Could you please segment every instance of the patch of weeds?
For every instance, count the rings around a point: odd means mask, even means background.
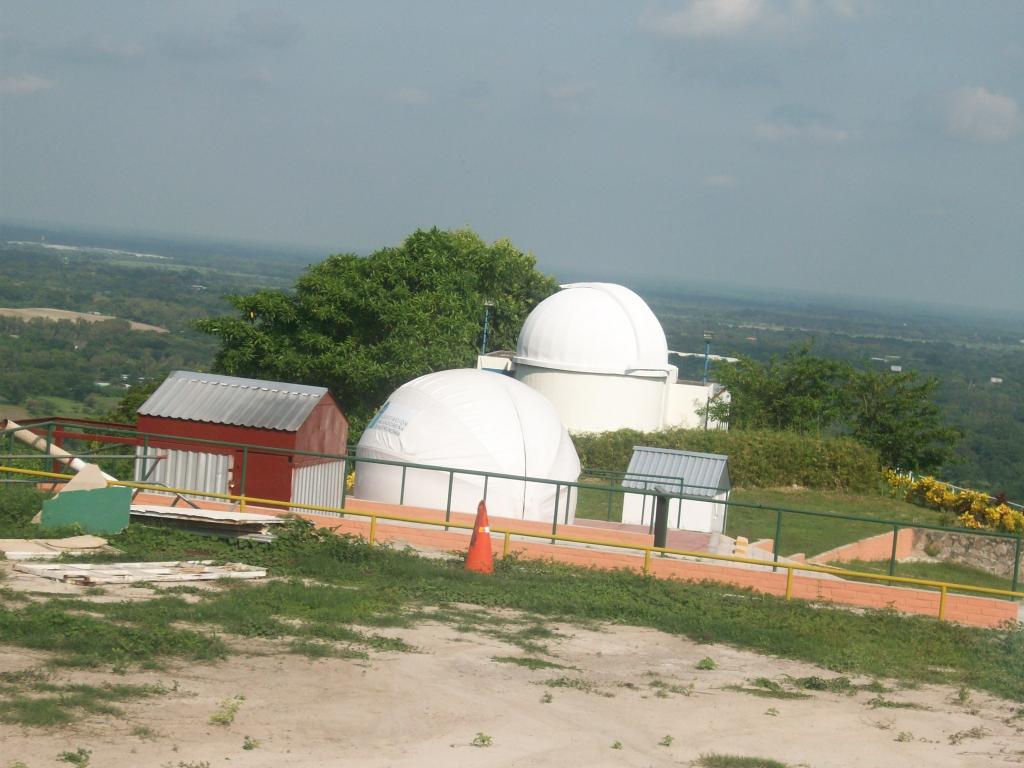
[[[289,645],[289,652],[307,657],[311,659],[334,658],[361,659],[369,659],[369,653],[351,648],[338,648],[331,644],[303,638],[292,640]]]
[[[474,738],[470,743],[471,746],[476,747],[490,747],[493,743],[492,737],[482,732],[478,732]]]
[[[47,682],[42,678],[25,677],[21,685],[8,687],[3,691],[5,697],[0,703],[0,721],[34,727],[49,727],[63,725],[73,722],[78,716],[92,714],[120,716],[124,713],[112,703],[167,693],[163,686],[143,685],[116,685],[56,684]]]
[[[83,594],[90,596],[100,596],[108,594],[108,590],[103,587],[97,586],[87,587],[87,588],[83,590]]]
[[[131,735],[144,740],[155,740],[159,735],[155,730],[148,726],[142,725],[135,725],[131,731]]]
[[[74,752],[65,751],[59,754],[57,759],[80,768],[86,768],[89,764],[91,756],[91,750],[80,747]]]
[[[929,708],[922,705],[911,702],[903,702],[886,699],[879,695],[864,703],[874,709],[880,708],[899,709],[926,710]]]
[[[658,746],[669,747],[673,744],[674,738],[670,735],[666,735],[658,742]]]
[[[175,595],[179,594],[194,595],[198,595],[203,594],[205,590],[192,585],[182,584],[183,585],[163,586],[159,587],[158,591],[163,594],[170,594]]]
[[[218,705],[218,709],[210,716],[209,721],[211,724],[220,725],[226,727],[232,724],[236,715],[244,701],[244,697],[240,694],[224,700]]]
[[[970,689],[965,686],[961,686],[951,703],[956,703],[962,706],[966,706],[970,703],[972,696]]]
[[[771,707],[766,710],[764,714],[768,716],[775,717],[779,716],[779,711],[776,707]]]
[[[698,670],[708,671],[716,669],[718,665],[711,657],[704,657],[694,666]]]
[[[553,700],[553,696],[551,692],[545,692],[540,699],[541,703],[551,703]]]
[[[581,678],[573,678],[562,676],[563,677],[554,678],[543,681],[540,684],[550,687],[557,688],[566,688],[573,689],[610,698],[614,697],[614,694],[601,691],[591,682]]]
[[[501,656],[499,657],[492,657],[492,661],[500,663],[513,664],[533,670],[542,669],[571,669],[569,667],[534,657],[523,657]]]
[[[740,756],[720,754],[702,754],[694,764],[700,768],[787,768],[786,764],[772,759],[757,757]]]
[[[694,685],[693,683],[683,686],[667,682],[656,677],[648,683],[648,686],[655,689],[655,696],[662,698],[668,698],[670,694],[675,694],[689,696],[693,693]]]
[[[986,728],[979,726],[967,730],[956,732],[948,737],[949,744],[956,745],[968,739],[982,739],[990,733]]]
[[[623,745],[621,741],[616,740],[611,744],[610,748],[616,750],[621,750],[623,749]]]
[[[843,676],[827,679],[815,676],[795,678],[788,678],[791,683],[798,688],[806,690],[823,691],[834,693],[840,693],[851,695],[855,693],[858,689],[848,677]]]
[[[750,682],[750,686],[729,685],[726,689],[766,698],[783,699],[802,699],[811,698],[808,694],[798,691],[787,690],[780,683],[764,677],[759,677]]]
[[[258,740],[254,739],[247,735],[244,738],[242,746],[243,750],[251,751],[259,747],[260,743]]]
[[[900,731],[894,739],[894,741],[904,743],[913,741],[914,737],[912,732],[904,731]]]

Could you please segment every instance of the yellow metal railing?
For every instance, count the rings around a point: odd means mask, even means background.
[[[655,554],[753,565],[786,571],[785,599],[792,599],[794,571],[799,571],[933,588],[939,590],[938,618],[944,621],[948,591],[952,590],[1024,600],[1024,592],[910,577],[887,575],[793,562],[769,562],[751,558],[611,541],[558,534],[544,533],[491,526],[491,533],[503,536],[502,555],[509,556],[512,536],[555,542],[562,542],[632,551],[643,554],[642,573],[650,573],[651,558]],[[127,481],[111,481],[107,484],[154,492],[199,496],[238,503],[243,510],[248,503],[266,507],[297,508],[310,511],[369,518],[370,526],[368,540],[371,545],[376,543],[378,520],[409,523],[427,526],[472,530],[473,524],[420,518],[366,510],[359,510],[189,489],[184,489]],[[36,477],[63,480],[71,479],[73,475],[56,473],[5,466],[0,466],[0,471]]]

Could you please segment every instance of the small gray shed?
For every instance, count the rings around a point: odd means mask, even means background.
[[[676,529],[710,532],[723,532],[726,524],[727,504],[731,488],[728,466],[728,457],[724,455],[649,447],[635,446],[628,468],[622,483],[624,488],[636,491],[623,493],[623,523],[652,524],[657,493],[681,494],[700,497],[700,499],[670,499],[668,527]]]

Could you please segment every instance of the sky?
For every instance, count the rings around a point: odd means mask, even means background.
[[[1024,292],[1024,1],[720,0],[549,2],[241,2],[234,0],[93,0],[89,3],[0,0],[0,219],[309,246],[329,253],[392,246],[418,227],[471,227],[488,240],[508,237],[549,271],[758,288],[770,293],[786,288],[1019,310]]]

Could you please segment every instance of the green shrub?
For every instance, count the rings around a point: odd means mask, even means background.
[[[38,491],[32,484],[21,484],[13,485],[0,484],[0,538],[16,538],[38,536],[38,528],[30,522],[32,517],[41,510],[43,501],[48,495]]]
[[[634,445],[724,454],[729,455],[729,469],[733,485],[740,487],[779,487],[796,485],[813,488],[860,492],[878,490],[881,466],[877,452],[850,438],[821,436],[764,430],[734,430],[671,429],[646,433],[633,430],[573,435],[573,439],[584,468],[626,471]]]

